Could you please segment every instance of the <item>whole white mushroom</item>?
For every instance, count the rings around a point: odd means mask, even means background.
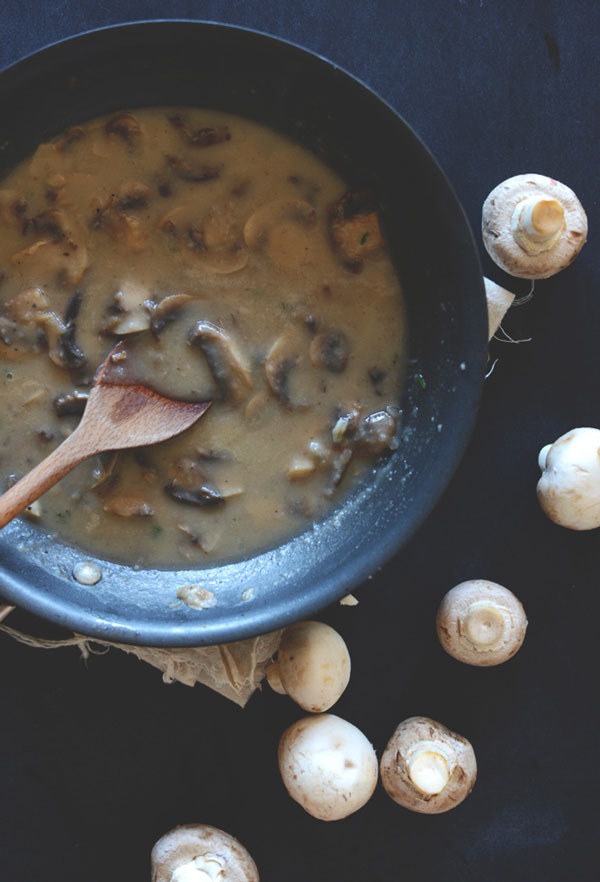
[[[151,882],[210,882],[217,879],[227,882],[259,882],[258,870],[254,861],[244,846],[230,834],[216,827],[205,824],[189,824],[176,827],[167,832],[154,844],[151,854]]]
[[[276,657],[266,670],[267,680],[272,688],[281,694],[287,694],[304,710],[314,713],[327,711],[338,700],[348,685],[351,666],[350,657],[345,641],[335,629],[325,623],[314,621],[302,621],[287,627],[283,633]]]
[[[339,820],[357,811],[369,800],[375,789],[378,779],[378,762],[374,748],[366,737],[357,727],[335,715],[324,713],[302,718],[286,729],[280,740],[278,752],[280,775],[289,795],[311,815],[323,821]]]
[[[556,274],[571,264],[586,242],[588,225],[585,211],[575,193],[564,184],[548,176],[533,173],[513,176],[498,184],[485,199],[482,211],[482,237],[485,248],[494,262],[512,276],[529,279],[544,279]]]
[[[537,495],[542,510],[554,523],[577,531],[594,529],[600,527],[600,429],[588,427],[578,427],[560,436],[553,444],[544,446],[537,457],[542,473],[537,485]]]
[[[528,623],[523,605],[509,589],[495,582],[483,579],[471,579],[458,584],[448,591],[442,599],[436,614],[436,632],[441,645],[446,652],[461,662],[476,666],[494,666],[505,662],[514,656],[523,644]]]
[[[412,811],[429,814],[443,813],[459,805],[472,791],[477,775],[477,764],[472,746],[466,738],[453,732],[440,723],[428,717],[414,716],[405,720],[398,725],[388,742],[381,758],[380,768],[382,784],[387,793],[395,802]]]

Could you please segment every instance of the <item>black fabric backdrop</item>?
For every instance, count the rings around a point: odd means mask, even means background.
[[[264,688],[243,710],[205,688],[163,684],[158,672],[118,650],[83,661],[77,649],[35,650],[0,636],[0,757],[0,879],[21,882],[35,878],[65,882],[138,882],[149,878],[149,852],[154,841],[175,824],[200,821],[222,827],[239,838],[253,854],[264,882],[328,882],[332,880],[486,882],[591,882],[599,877],[594,864],[599,817],[597,643],[600,579],[600,532],[574,533],[554,526],[537,508],[538,449],[579,425],[600,426],[600,277],[597,258],[598,202],[598,73],[600,4],[594,0],[436,0],[410,4],[408,0],[260,2],[53,2],[0,2],[0,67],[64,36],[107,24],[153,18],[191,18],[241,24],[287,38],[329,58],[373,88],[402,114],[438,158],[464,207],[479,242],[480,207],[491,187],[512,174],[536,171],[561,179],[577,192],[589,213],[590,240],[571,269],[537,285],[531,302],[511,310],[503,326],[516,343],[491,343],[490,365],[477,425],[464,459],[440,504],[408,546],[356,592],[359,606],[324,609],[321,617],[341,630],[353,657],[353,679],[334,711],[361,727],[380,753],[398,721],[416,713],[434,717],[471,739],[478,757],[479,779],[469,799],[451,813],[431,817],[412,814],[393,803],[379,787],[367,807],[344,821],[327,824],[310,817],[286,795],[277,773],[276,748],[281,731],[302,713],[290,701]],[[494,669],[473,669],[447,657],[434,638],[433,623],[438,601],[451,586],[472,576],[491,579],[509,586],[525,604],[530,623],[526,643],[513,661]],[[484,274],[523,296],[530,284],[507,278],[480,248]],[[21,611],[10,622],[34,633],[61,636]]]

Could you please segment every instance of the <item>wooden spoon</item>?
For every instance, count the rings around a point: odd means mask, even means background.
[[[86,459],[101,452],[144,446],[164,441],[179,434],[188,428],[204,414],[212,402],[190,402],[166,398],[146,386],[124,379],[120,371],[127,358],[123,343],[118,343],[111,351],[97,371],[81,421],[73,432],[47,457],[0,497],[0,528],[6,525],[80,463]]]

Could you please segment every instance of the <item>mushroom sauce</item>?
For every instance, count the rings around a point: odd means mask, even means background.
[[[0,430],[0,476],[5,488],[43,459],[78,424],[96,368],[117,341],[124,340],[130,376],[170,397],[214,401],[204,418],[181,436],[153,447],[100,456],[83,463],[31,507],[27,515],[66,542],[105,559],[152,567],[195,566],[252,554],[307,529],[343,499],[397,443],[399,401],[405,364],[406,330],[401,288],[382,235],[378,214],[365,193],[354,192],[315,155],[277,133],[245,118],[185,107],[126,111],[73,127],[39,149],[5,178],[0,189],[0,385],[4,410]]]

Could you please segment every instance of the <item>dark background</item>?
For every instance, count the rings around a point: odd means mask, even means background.
[[[303,712],[265,686],[243,710],[206,688],[162,684],[160,672],[117,650],[84,661],[77,649],[37,650],[0,636],[0,748],[3,766],[0,802],[0,881],[23,882],[42,878],[51,882],[142,882],[148,878],[152,842],[174,825],[197,821],[222,827],[243,842],[257,861],[263,882],[400,882],[471,882],[556,882],[597,880],[598,787],[598,645],[600,574],[600,530],[578,533],[556,527],[540,512],[535,493],[538,449],[577,425],[600,426],[600,275],[597,262],[598,196],[598,72],[600,4],[594,0],[478,0],[279,2],[16,2],[0,3],[0,68],[59,38],[101,25],[151,18],[193,18],[241,24],[287,38],[329,58],[376,90],[404,116],[436,156],[465,208],[480,247],[483,273],[521,296],[529,290],[528,282],[510,279],[489,261],[479,238],[481,204],[490,190],[504,178],[523,172],[547,173],[574,188],[589,214],[589,242],[571,269],[536,285],[533,300],[510,311],[503,326],[516,343],[491,342],[490,367],[476,429],[460,467],[440,504],[408,546],[356,593],[359,606],[327,608],[321,617],[342,632],[354,660],[350,687],[333,710],[364,730],[380,755],[397,722],[416,713],[434,717],[469,738],[476,751],[480,776],[471,797],[450,813],[431,817],[409,813],[390,800],[380,786],[365,808],[346,820],[326,824],[309,816],[286,795],[277,772],[276,746],[282,730]],[[502,582],[524,602],[530,623],[524,647],[512,661],[493,669],[475,669],[452,660],[438,645],[432,625],[441,596],[458,581],[476,577]],[[32,633],[49,634],[50,628],[19,611],[7,621]]]

